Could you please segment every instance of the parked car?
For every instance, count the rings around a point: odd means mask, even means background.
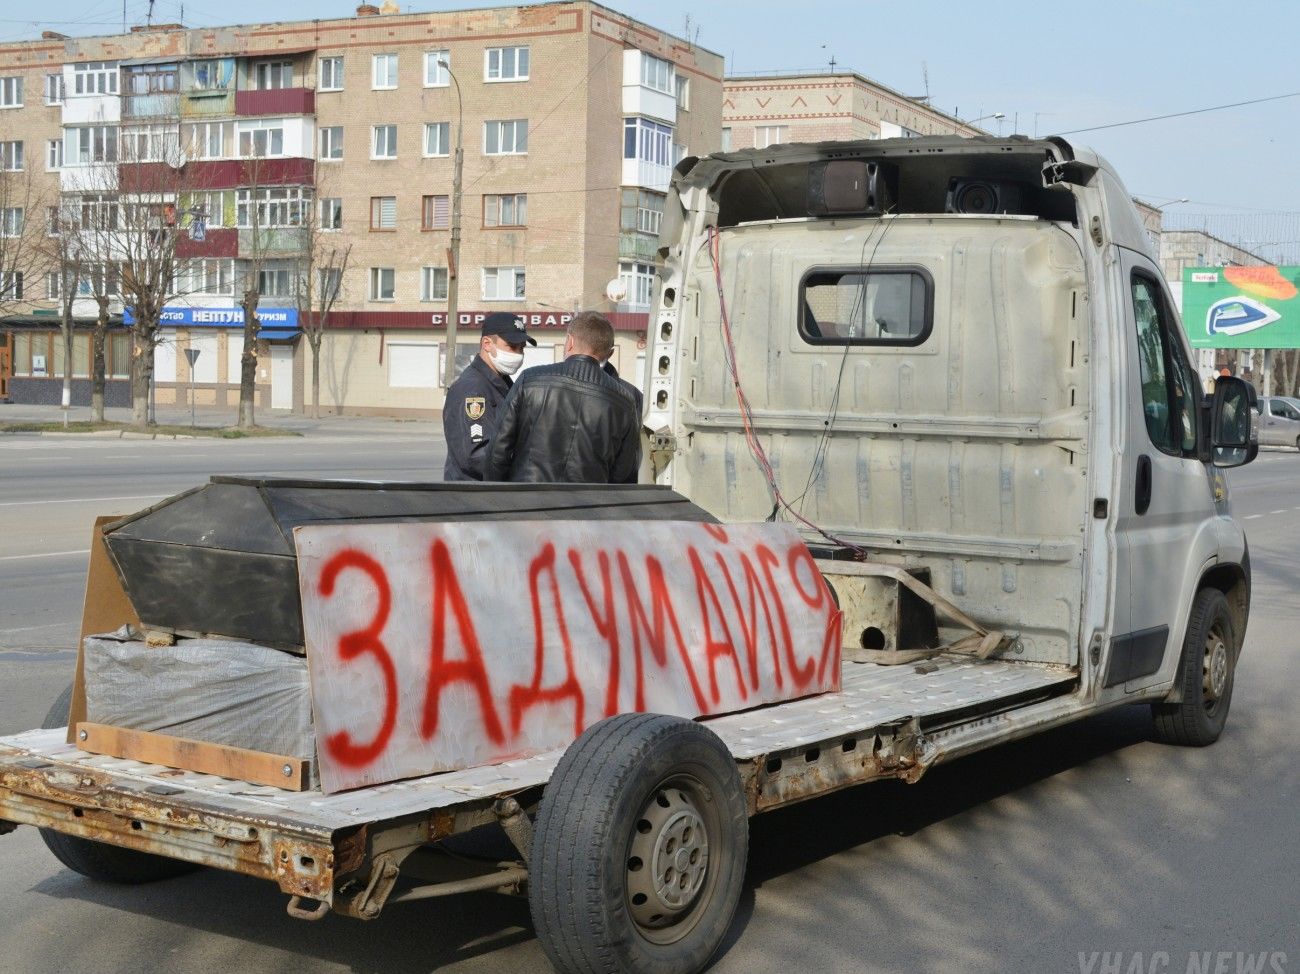
[[[1259,440],[1261,445],[1294,446],[1300,450],[1300,400],[1289,397],[1264,397],[1260,399]]]

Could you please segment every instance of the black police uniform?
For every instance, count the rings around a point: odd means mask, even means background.
[[[449,389],[443,413],[443,423],[447,454],[444,470],[444,481],[483,481],[484,465],[488,446],[496,428],[500,406],[513,384],[512,379],[498,372],[476,355]]]

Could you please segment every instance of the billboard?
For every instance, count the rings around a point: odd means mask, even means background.
[[[1225,266],[1202,268],[1184,268],[1182,293],[1183,323],[1193,348],[1234,349],[1300,348],[1300,266]]]
[[[236,307],[209,308],[174,305],[169,305],[161,312],[159,325],[163,327],[193,327],[198,326],[221,327],[235,327],[244,325],[244,314],[242,308]],[[296,308],[259,308],[257,316],[261,328],[298,328],[298,313]],[[124,323],[129,326],[135,323],[132,308],[126,307],[123,313]]]

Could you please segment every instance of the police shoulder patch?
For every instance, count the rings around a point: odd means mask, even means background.
[[[485,397],[467,397],[465,401],[465,411],[467,418],[471,421],[476,421],[482,417],[486,410],[486,406]]]

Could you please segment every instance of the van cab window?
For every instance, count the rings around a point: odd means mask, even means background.
[[[801,286],[799,331],[804,340],[811,344],[850,345],[919,345],[931,331],[933,284],[929,274],[919,268],[891,268],[882,269],[815,269],[805,276]]]
[[[1178,456],[1195,454],[1197,442],[1197,394],[1199,387],[1171,330],[1171,319],[1165,307],[1159,286],[1150,278],[1136,275],[1131,285],[1137,332],[1138,360],[1145,421],[1152,443],[1163,452]]]

